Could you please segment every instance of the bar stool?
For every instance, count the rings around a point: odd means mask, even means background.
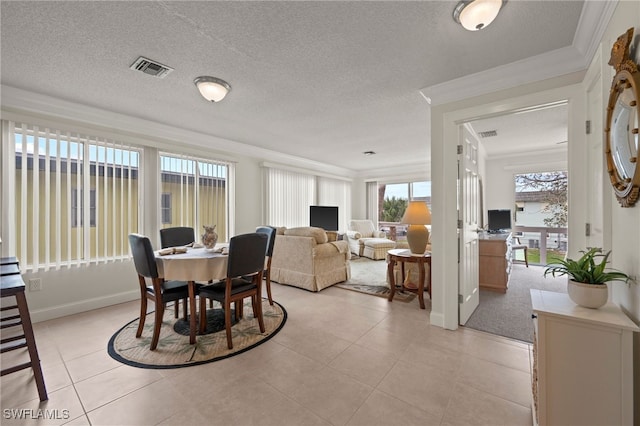
[[[17,304],[0,308],[3,313],[17,309],[17,313],[13,313],[0,317],[0,329],[6,329],[21,326],[23,333],[0,339],[0,354],[26,347],[31,361],[0,370],[0,376],[2,376],[28,368],[32,368],[35,379],[40,401],[48,400],[44,379],[38,354],[28,307],[25,295],[25,284],[20,273],[18,261],[14,257],[0,259],[0,297],[15,297]]]

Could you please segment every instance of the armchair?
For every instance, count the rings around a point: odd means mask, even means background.
[[[375,229],[371,220],[351,220],[349,223],[349,230],[345,233],[351,252],[359,256],[364,256],[376,260],[385,259],[387,250],[395,248],[396,244],[395,241],[388,239],[384,231],[380,231]]]

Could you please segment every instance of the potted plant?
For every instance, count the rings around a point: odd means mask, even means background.
[[[569,279],[567,288],[569,296],[574,303],[589,308],[599,308],[607,302],[608,297],[607,282],[619,281],[628,282],[631,278],[623,272],[606,267],[611,251],[604,253],[601,248],[592,248],[587,251],[580,251],[583,255],[577,260],[568,259],[551,261],[546,267],[544,275],[560,276],[567,275]]]

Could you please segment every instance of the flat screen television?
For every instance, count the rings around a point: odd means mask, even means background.
[[[499,210],[488,210],[488,231],[494,233],[503,232],[503,231],[511,229],[511,211],[508,209],[501,209]]]
[[[322,228],[326,231],[338,231],[338,206],[310,206],[310,226]]]

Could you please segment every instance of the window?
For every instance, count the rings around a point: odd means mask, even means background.
[[[162,224],[171,224],[172,221],[171,216],[171,193],[161,193],[161,220]]]
[[[84,209],[83,198],[83,192],[77,189],[74,189],[71,194],[72,195],[71,204],[71,217],[72,227],[82,226],[84,217],[83,213]],[[96,227],[96,190],[92,189],[90,192],[90,227]]]
[[[407,207],[409,201],[424,201],[431,208],[431,181],[417,181],[415,182],[408,182],[388,184],[378,184],[378,197],[379,205],[378,212],[379,226],[381,230],[385,230],[392,239],[402,240],[406,234],[406,225],[399,224]]]
[[[12,171],[3,175],[9,180],[2,188],[9,188],[6,202],[9,208],[6,222],[15,225],[3,235],[14,246],[24,268],[33,270],[114,260],[128,258],[129,249],[127,235],[138,230],[139,167],[141,151],[118,142],[73,132],[47,128],[29,124],[4,121],[3,126],[8,130],[3,141],[3,151],[7,153],[7,161],[2,163],[11,165]]]
[[[223,162],[165,153],[160,153],[160,205],[161,222],[163,227],[186,226],[194,227],[197,236],[204,225],[215,225],[220,241],[226,241],[229,234],[229,177],[233,170],[231,164]]]

